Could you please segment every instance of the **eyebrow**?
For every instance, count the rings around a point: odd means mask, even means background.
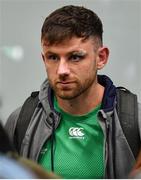
[[[87,52],[82,50],[74,50],[76,51],[71,51],[67,53],[67,56],[69,56],[73,54],[74,55],[84,56],[87,55]],[[54,52],[50,51],[48,51],[44,54],[46,55],[51,54],[53,54],[58,56],[58,54]]]
[[[48,54],[58,54],[51,51],[47,51],[45,54],[45,55]]]
[[[87,54],[86,51],[80,50],[76,51],[73,51],[68,53],[68,55],[73,55],[71,54],[75,55],[84,56]]]

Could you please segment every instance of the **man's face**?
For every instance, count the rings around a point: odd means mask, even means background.
[[[51,45],[47,45],[47,43],[43,41],[42,42],[43,54],[42,54],[45,66],[50,84],[54,91],[57,97],[68,100],[69,99],[73,99],[79,96],[84,93],[87,93],[90,88],[93,87],[96,81],[96,77],[98,66],[99,59],[98,52],[98,47],[96,51],[96,48],[94,44],[95,44],[93,39],[82,40],[82,38],[80,38],[74,37],[69,40],[63,41],[62,43]]]

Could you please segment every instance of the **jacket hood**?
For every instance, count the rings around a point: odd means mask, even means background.
[[[113,84],[113,83],[109,77],[105,75],[98,75],[98,81],[101,85],[105,87],[105,89],[102,101],[102,106],[101,108],[105,111],[103,112],[107,112],[113,110],[113,108],[114,108],[116,104],[115,105],[116,100],[115,102],[116,96],[116,88]]]
[[[113,83],[109,77],[105,75],[98,75],[98,81],[101,85],[105,87],[104,96],[103,95],[102,106],[102,110],[103,108],[104,112],[107,112],[113,110],[113,109],[115,105],[116,92],[116,88],[113,84]],[[39,99],[41,103],[45,110],[45,111],[49,111],[50,108],[50,111],[55,111],[53,105],[53,100],[52,102],[53,96],[53,92],[51,88],[47,79],[46,79],[41,86],[39,94]]]
[[[53,100],[53,92],[50,87],[48,80],[49,79],[44,79],[46,80],[42,83],[39,94],[39,100],[44,109],[46,113],[47,114],[48,114],[54,110],[53,103],[52,98]]]

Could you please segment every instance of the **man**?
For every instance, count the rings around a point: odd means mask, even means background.
[[[103,45],[102,37],[103,31],[103,26],[99,17],[92,11],[83,7],[69,5],[58,9],[52,13],[46,18],[42,27],[41,35],[42,55],[48,78],[42,85],[39,94],[39,102],[32,117],[21,146],[20,154],[36,161],[46,169],[54,172],[64,178],[123,178],[127,177],[135,162],[135,158],[125,137],[119,122],[116,107],[116,88],[108,77],[103,75],[97,75],[98,70],[100,70],[107,64],[109,53],[109,49]],[[12,140],[14,141],[14,132],[21,108],[18,108],[9,118],[6,127]]]

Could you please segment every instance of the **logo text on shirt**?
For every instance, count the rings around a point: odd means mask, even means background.
[[[70,134],[69,138],[75,138],[80,139],[84,139],[84,135],[85,135],[83,131],[84,129],[85,128],[71,127],[69,130],[69,136]]]

